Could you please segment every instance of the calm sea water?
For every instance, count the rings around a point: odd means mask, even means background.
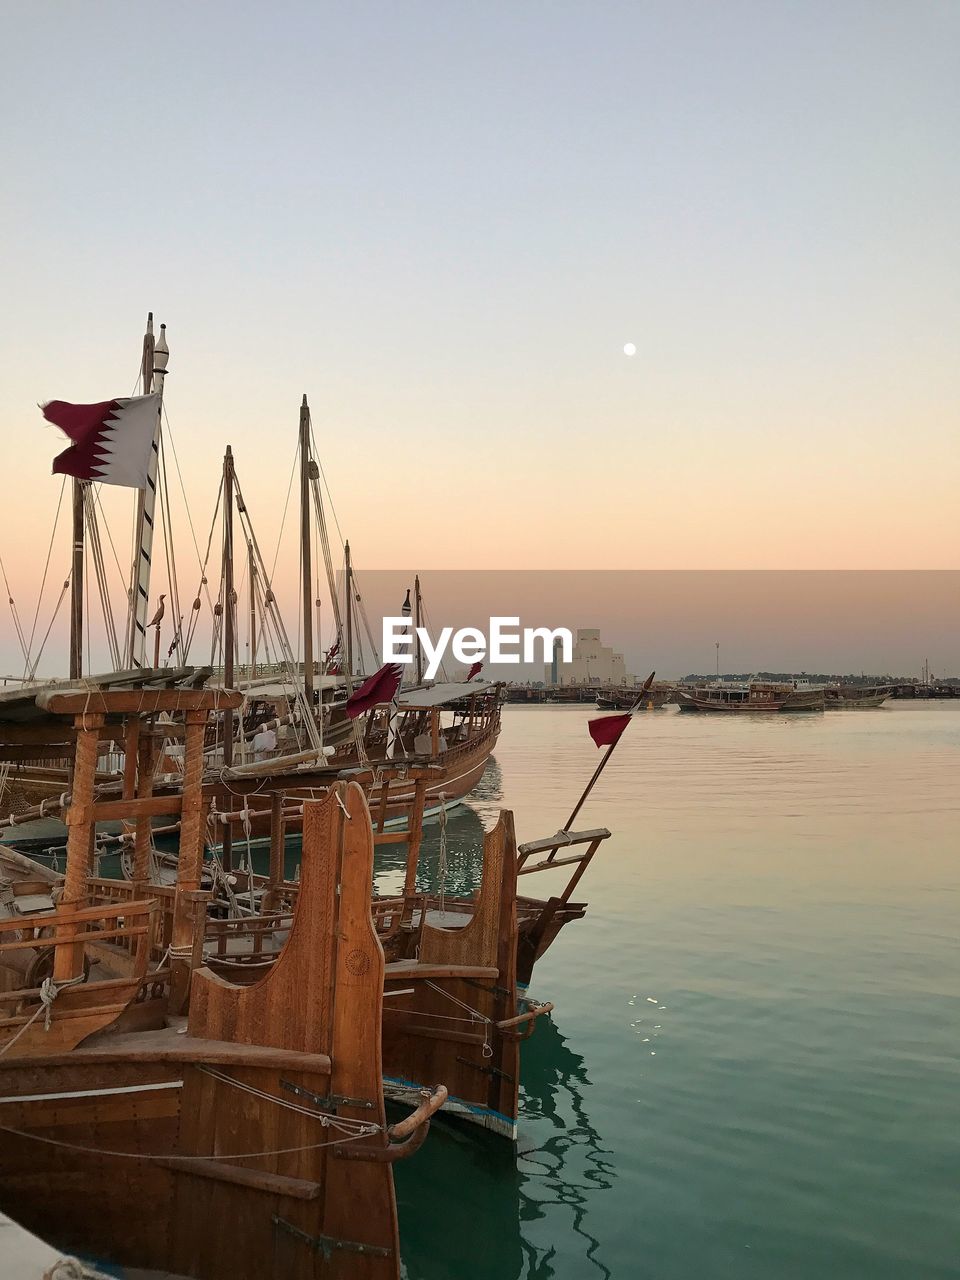
[[[486,1135],[437,1121],[421,1153],[396,1167],[404,1263],[409,1280],[615,1277],[893,1280],[960,1276],[960,966],[957,943],[960,847],[960,705],[905,703],[874,710],[764,719],[685,716],[671,709],[643,715],[631,726],[577,823],[614,831],[577,892],[591,903],[587,918],[568,927],[535,971],[532,995],[556,1002],[556,1012],[525,1046],[519,1152]],[[560,827],[599,756],[586,732],[587,707],[505,707],[502,740],[472,807],[449,823],[448,886],[470,885],[477,876],[482,828],[502,805],[515,809],[519,840],[543,837]],[[398,874],[388,861],[379,874],[386,889]]]

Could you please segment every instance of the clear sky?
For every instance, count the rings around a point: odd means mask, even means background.
[[[283,507],[302,392],[308,392],[341,522],[362,562],[372,567],[937,568],[956,566],[958,445],[960,6],[935,0],[497,2],[157,3],[8,0],[0,50],[3,185],[0,410],[5,460],[0,549],[19,598],[34,592],[60,484],[48,471],[60,441],[34,407],[42,399],[98,400],[132,391],[146,310],[167,322],[172,354],[166,399],[198,527],[209,522],[222,448],[229,439],[269,543]]]

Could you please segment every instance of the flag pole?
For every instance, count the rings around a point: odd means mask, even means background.
[[[72,552],[69,673],[71,680],[82,680],[83,638],[83,585],[85,522],[84,501],[84,482],[74,476],[72,483]]]
[[[611,743],[586,786],[571,814],[560,831],[568,832],[604,769],[620,740],[622,732],[615,741]],[[637,710],[651,686],[656,672],[651,672],[641,689],[639,694],[628,714],[632,715]]]
[[[146,663],[146,634],[153,548],[154,521],[159,459],[159,440],[161,427],[163,394],[169,354],[164,325],[160,326],[160,338],[154,338],[153,315],[150,311],[143,341],[141,372],[142,395],[158,392],[158,414],[149,462],[147,484],[138,492],[132,572],[129,595],[127,658],[130,667],[144,667]]]
[[[310,715],[314,715],[314,690],[313,605],[313,578],[311,556],[310,481],[311,462],[310,435],[310,416],[307,397],[304,392],[300,409],[299,428],[300,478],[301,486],[301,549],[303,633],[303,683],[304,699]]]

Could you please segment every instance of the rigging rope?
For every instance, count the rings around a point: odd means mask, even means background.
[[[217,614],[209,589],[207,572],[223,491],[223,480],[222,473],[205,553],[202,562],[199,557],[200,581],[193,604],[184,647],[184,659],[186,660],[194,637],[201,607],[201,589],[206,596],[215,632]]]
[[[27,648],[15,601],[11,591],[2,557],[0,557],[0,566],[8,598],[8,602],[14,622],[19,644],[25,661],[27,661]]]
[[[93,485],[85,486],[84,501],[86,524],[91,555],[93,560],[109,652],[114,669],[119,669],[121,660],[104,559],[94,496],[92,492]],[[87,584],[87,604],[88,648],[90,627],[89,608],[89,584]]]
[[[26,679],[30,663],[29,655],[32,651],[38,621],[51,557],[60,516],[66,484],[66,476],[64,476],[62,483],[46,558],[33,622],[27,648],[27,655],[24,674]],[[36,671],[36,662],[32,670]]]
[[[447,854],[447,812],[445,802],[445,794],[441,791],[439,795],[440,810],[439,815],[439,844],[438,867],[439,907],[441,915],[445,915],[445,896],[448,867]]]
[[[271,579],[275,573],[291,494],[294,476],[296,472],[299,455],[299,439],[294,454],[294,458],[280,525],[271,573]]]
[[[182,642],[180,636],[182,621],[179,598],[179,588],[173,539],[173,530],[164,442],[164,434],[161,430],[158,434],[159,450],[159,465],[158,469],[161,515],[168,588],[170,595],[174,629],[174,637],[173,646],[176,650],[180,666],[184,663]]]

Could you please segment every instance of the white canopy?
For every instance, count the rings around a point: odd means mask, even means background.
[[[494,682],[478,680],[474,682],[455,682],[439,683],[432,686],[413,689],[406,691],[401,690],[399,703],[402,708],[423,708],[438,707],[478,693],[482,693],[494,686]]]
[[[237,685],[251,700],[275,701],[282,700],[295,701],[297,694],[295,687],[289,683],[282,683],[275,678],[270,680],[260,680],[252,682],[239,681]],[[345,682],[341,676],[326,675],[315,677],[314,684],[315,689],[325,690],[345,687]]]

